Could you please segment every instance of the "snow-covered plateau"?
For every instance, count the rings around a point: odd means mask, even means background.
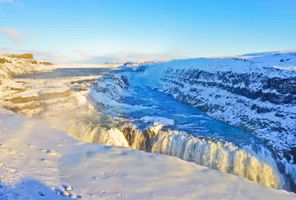
[[[231,107],[241,98],[251,98],[214,84],[219,81],[217,76],[209,85],[196,81],[186,85],[182,82],[194,80],[195,76],[185,78],[184,73],[193,74],[193,70],[203,70],[209,73],[221,73],[218,69],[221,63],[227,63],[228,69],[221,67],[221,72],[229,70],[239,77],[239,73],[262,73],[269,77],[285,77],[292,80],[294,72],[295,53],[274,53],[270,54],[250,55],[232,58],[198,59],[166,62],[112,70],[114,66],[103,66],[99,68],[91,66],[56,66],[43,62],[38,62],[29,56],[0,55],[0,200],[43,199],[206,199],[296,199],[295,194],[288,191],[294,191],[295,167],[292,157],[293,142],[281,140],[282,144],[272,145],[274,140],[262,136],[263,132],[258,132],[246,126],[230,122],[196,104],[186,100],[185,96],[193,95],[212,105],[215,98],[210,95],[201,96],[200,92],[190,93],[191,88],[202,87],[209,92],[215,87],[222,99],[229,95],[237,95],[227,105]],[[272,109],[281,109],[291,121],[295,112],[290,106],[295,104],[293,86],[285,94],[293,99],[288,102],[284,99]],[[261,105],[277,103],[257,97],[256,102]],[[250,113],[256,119],[267,115]],[[271,132],[274,126],[259,129]],[[229,110],[215,111],[229,115]],[[296,127],[287,123],[291,130]],[[258,87],[262,84],[257,77]],[[271,59],[278,56],[279,61]],[[208,62],[207,68],[201,66]],[[241,63],[250,62],[250,66]],[[226,84],[232,87],[232,82]]]

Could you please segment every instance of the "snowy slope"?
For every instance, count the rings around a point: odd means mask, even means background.
[[[295,194],[269,188],[247,181],[235,176],[229,175],[171,157],[135,151],[126,148],[108,147],[95,144],[87,144],[74,140],[62,132],[51,128],[46,123],[32,119],[21,117],[9,111],[0,110],[0,169],[1,173],[0,190],[0,200],[47,199],[68,199],[63,194],[73,198],[90,199],[258,199],[262,200],[271,198],[287,200],[296,198]]]

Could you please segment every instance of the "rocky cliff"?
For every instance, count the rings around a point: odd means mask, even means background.
[[[274,149],[287,152],[291,155],[295,155],[296,140],[296,53],[273,53],[246,55],[245,56],[226,58],[206,58],[186,60],[180,60],[146,66],[142,66],[144,72],[140,77],[144,81],[146,77],[154,80],[147,83],[155,88],[168,94],[179,100],[187,103],[206,112],[211,116],[247,130],[266,140]],[[295,159],[296,157],[291,156],[290,159]],[[155,75],[157,70],[160,75]]]

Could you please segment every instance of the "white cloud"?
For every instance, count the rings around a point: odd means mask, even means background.
[[[0,31],[0,36],[2,35],[8,39],[12,41],[17,43],[21,42],[23,38],[22,39],[22,35],[21,33],[18,29],[14,28],[10,28],[11,27],[7,28],[1,28]],[[4,1],[2,0],[0,0],[0,1]]]

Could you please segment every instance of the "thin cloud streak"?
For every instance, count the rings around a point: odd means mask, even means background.
[[[3,36],[7,38],[7,39],[12,41],[16,43],[19,43],[23,41],[23,37],[20,31],[16,28],[10,27],[6,27],[8,28],[1,28],[0,31],[0,37],[1,35]]]

